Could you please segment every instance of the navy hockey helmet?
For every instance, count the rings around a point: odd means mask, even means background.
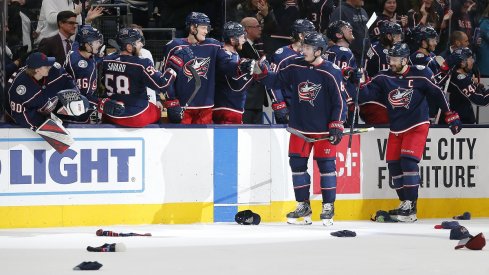
[[[120,49],[125,49],[126,44],[130,44],[135,47],[135,43],[139,40],[144,41],[144,39],[140,32],[138,30],[130,28],[122,28],[119,32],[116,37],[116,40],[117,44],[122,48]]]
[[[310,21],[306,19],[298,19],[296,20],[295,20],[292,26],[292,31],[291,33],[293,38],[298,38],[298,35],[301,33],[305,33],[315,31],[315,27],[313,23]]]
[[[388,55],[389,59],[391,57],[401,57],[408,58],[410,54],[410,50],[407,44],[405,43],[395,43],[389,50]]]
[[[461,63],[463,61],[467,60],[468,58],[473,56],[472,52],[469,48],[465,47],[464,48],[460,48],[455,50],[448,56],[446,61],[449,67],[451,68],[458,67]]]
[[[238,38],[246,33],[245,29],[242,25],[238,23],[233,21],[228,21],[230,22],[225,23],[223,27],[223,38],[224,42],[230,42],[231,37],[232,38]]]
[[[401,26],[397,23],[389,21],[384,21],[380,26],[380,35],[384,35],[391,34],[391,35],[402,34],[403,32]]]
[[[429,26],[423,26],[419,25],[414,28],[412,32],[414,37],[414,41],[420,45],[423,40],[432,39],[437,39],[438,35],[436,31],[433,27]]]
[[[195,25],[199,26],[201,25],[210,26],[211,24],[209,17],[206,14],[198,12],[192,12],[186,17],[185,22],[185,24],[188,29],[191,25]]]
[[[307,45],[314,46],[316,50],[320,49],[321,53],[324,53],[327,47],[327,42],[323,35],[315,31],[307,33],[306,32],[304,39],[303,44]]]
[[[82,25],[78,30],[76,37],[76,41],[81,45],[95,41],[99,40],[102,44],[103,40],[103,35],[95,28],[89,25]]]
[[[352,29],[352,27],[350,23],[342,20],[338,20],[331,23],[329,25],[326,32],[327,37],[334,42],[338,42],[338,37],[337,39],[336,34],[342,34],[342,28],[345,27]]]

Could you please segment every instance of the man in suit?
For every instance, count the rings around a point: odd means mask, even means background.
[[[58,33],[52,36],[44,38],[40,41],[38,50],[48,56],[52,56],[56,58],[56,62],[57,62],[63,65],[66,59],[66,56],[71,49],[73,41],[72,36],[75,35],[78,23],[76,19],[77,15],[71,11],[63,11],[58,13],[57,18],[58,29]]]
[[[264,85],[255,81],[249,88],[247,92],[245,104],[245,110],[243,114],[243,124],[263,124],[263,106],[268,106],[268,102]],[[258,51],[255,47],[255,43],[260,39],[262,31],[262,27],[256,18],[252,17],[246,17],[242,19],[241,24],[245,27],[246,33],[246,41],[243,45],[241,51],[238,51],[240,57],[258,60],[261,57]]]

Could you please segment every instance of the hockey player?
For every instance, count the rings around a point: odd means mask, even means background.
[[[158,122],[161,116],[161,111],[156,104],[149,102],[146,90],[147,86],[160,93],[166,93],[175,80],[176,72],[170,67],[162,73],[156,70],[148,59],[143,59],[139,58],[139,50],[143,47],[142,36],[137,30],[129,28],[122,28],[116,36],[116,41],[120,49],[120,53],[109,55],[103,60],[102,74],[107,95],[109,99],[122,102],[125,106],[125,110],[122,114],[114,115],[104,114],[102,118],[103,121],[127,127],[143,127],[149,124]],[[176,55],[182,52],[175,52]]]
[[[218,56],[216,79],[216,90],[214,102],[214,106],[212,114],[214,123],[219,124],[242,124],[242,118],[244,111],[245,98],[246,94],[246,89],[253,81],[251,71],[254,61],[246,59],[241,59],[236,51],[241,49],[246,40],[245,35],[246,31],[242,25],[236,22],[230,21],[223,26],[223,36],[224,44],[223,48],[218,51]],[[236,69],[240,69],[240,73],[236,76]]]
[[[209,17],[203,13],[193,12],[186,17],[185,24],[189,35],[185,38],[178,38],[171,41],[165,46],[164,52],[165,60],[163,61],[165,69],[169,67],[170,57],[175,51],[183,47],[187,47],[191,49],[195,58],[189,62],[186,66],[191,66],[197,71],[201,81],[201,85],[200,89],[192,102],[188,102],[195,87],[195,80],[189,70],[184,70],[182,74],[178,74],[175,84],[175,91],[168,93],[168,97],[164,104],[167,109],[169,114],[182,108],[179,106],[188,104],[188,106],[184,111],[181,121],[182,124],[212,124],[212,107],[214,106],[215,86],[215,70],[217,53],[221,47],[221,43],[214,39],[206,37],[210,30],[211,25]],[[174,124],[181,122],[173,119]]]
[[[355,39],[353,35],[352,26],[346,21],[339,20],[331,23],[328,27],[326,34],[329,40],[333,42],[333,43],[326,51],[324,55],[327,60],[337,65],[340,69],[351,68],[356,68],[357,66],[355,58],[349,47],[351,42]],[[348,123],[352,123],[354,107],[354,100],[357,88],[353,82],[348,81],[344,83],[346,90],[344,95],[349,108],[348,117]]]
[[[393,186],[396,191],[401,202],[399,208],[388,211],[392,218],[402,222],[412,222],[416,221],[418,191],[420,180],[418,164],[422,157],[430,125],[426,98],[431,97],[436,99],[445,115],[445,120],[453,134],[457,134],[461,129],[461,123],[457,113],[451,111],[442,90],[432,82],[433,76],[432,71],[423,66],[408,66],[408,59],[410,52],[406,43],[396,43],[389,51],[388,59],[390,66],[390,71],[381,72],[363,87],[359,93],[359,101],[363,102],[371,100],[384,100],[387,104],[390,123],[390,131],[387,144],[386,159]]]
[[[449,100],[451,108],[459,114],[461,122],[465,124],[472,124],[476,123],[476,120],[472,104],[480,106],[485,106],[489,104],[489,90],[485,89],[483,85],[474,80],[472,71],[474,63],[472,51],[468,48],[461,48],[453,51],[447,59],[447,63],[453,70],[448,89]]]
[[[47,57],[44,53],[36,52],[30,55],[26,61],[26,66],[19,69],[8,81],[6,89],[6,121],[11,121],[21,126],[35,131],[49,118],[51,113],[57,109],[58,98],[57,93],[62,90],[69,89],[77,89],[73,79],[63,68],[60,64],[56,62],[54,57]]]
[[[90,109],[92,110],[78,117],[68,116],[60,116],[61,119],[67,121],[87,123],[91,120],[94,122],[98,122],[98,116],[97,112],[94,112],[97,108],[99,102],[99,98],[97,92],[98,81],[97,62],[96,58],[98,58],[99,52],[103,44],[103,36],[98,30],[88,25],[79,28],[76,37],[76,41],[78,44],[78,48],[74,47],[67,56],[64,66],[65,69],[72,77],[76,82],[78,88],[82,95],[86,97],[90,103]],[[104,106],[107,108],[110,104],[118,104],[115,101],[110,103],[104,102]]]
[[[304,19],[298,19],[294,21],[292,28],[292,44],[277,49],[274,54],[270,59],[271,63],[274,64],[274,71],[276,72],[285,67],[294,58],[302,56],[301,49],[303,40],[306,33],[315,31],[314,25],[311,21]],[[272,101],[272,108],[274,112],[276,122],[280,124],[286,124],[288,121],[288,114],[287,105],[290,105],[290,97],[296,92],[292,86],[284,85],[281,89],[269,90],[269,94]],[[284,98],[287,104],[281,104],[278,98]]]
[[[336,146],[341,140],[343,133],[343,125],[346,115],[346,102],[342,95],[344,89],[340,68],[329,61],[323,60],[322,55],[327,46],[324,36],[316,32],[310,32],[305,35],[303,43],[303,58],[296,58],[285,67],[274,73],[267,70],[265,62],[258,62],[262,74],[255,73],[255,77],[260,78],[267,87],[278,88],[283,83],[293,86],[296,92],[291,98],[289,127],[293,128],[307,136],[314,137],[329,135],[331,139],[314,142],[307,142],[303,139],[295,135],[290,135],[289,150],[289,162],[291,167],[295,197],[298,204],[295,210],[287,214],[288,223],[299,223],[299,219],[303,219],[303,224],[311,224],[311,216],[312,212],[309,199],[310,195],[310,176],[307,172],[307,163],[312,149],[314,146],[314,158],[318,165],[321,176],[320,182],[323,201],[320,218],[326,226],[333,224],[334,204],[336,197]]]
[[[384,71],[389,69],[389,64],[387,61],[387,53],[394,43],[402,42],[402,29],[399,24],[388,21],[384,21],[380,26],[379,31],[380,29],[379,41],[374,43],[370,48],[366,55],[366,65],[365,63],[366,72],[369,77],[373,77],[377,75],[379,71]],[[371,102],[365,102],[360,105],[360,117],[368,124],[388,124],[389,122],[385,102],[377,102],[373,101]]]
[[[300,10],[302,11],[303,17],[307,17],[314,25],[316,30],[320,33],[326,30],[329,24],[330,16],[333,11],[335,7],[334,0],[302,0],[302,6]]]
[[[414,41],[418,48],[409,58],[410,65],[420,65],[428,67],[434,74],[435,78],[439,78],[438,74],[440,74],[440,65],[436,62],[435,57],[434,51],[438,43],[438,35],[435,29],[430,26],[426,26],[418,25],[413,29],[412,33],[414,37]],[[435,121],[436,117],[438,113],[438,103],[433,101],[433,98],[428,98],[429,112],[429,116],[431,121]]]

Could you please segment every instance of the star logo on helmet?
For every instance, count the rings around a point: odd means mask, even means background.
[[[308,81],[304,82],[303,82],[298,85],[298,90],[299,102],[304,101],[308,102],[310,104],[314,107],[314,101],[316,98],[321,88],[321,84],[315,84]]]
[[[409,89],[399,88],[398,89],[392,90],[388,95],[388,100],[392,107],[394,108],[398,108],[403,107],[407,109],[409,109],[409,104],[410,104],[413,92],[413,89]]]

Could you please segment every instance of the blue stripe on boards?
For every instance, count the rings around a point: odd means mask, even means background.
[[[214,131],[214,210],[214,222],[227,222],[234,221],[234,216],[237,211],[237,185],[238,181],[237,174],[238,133],[238,128],[216,128]]]

